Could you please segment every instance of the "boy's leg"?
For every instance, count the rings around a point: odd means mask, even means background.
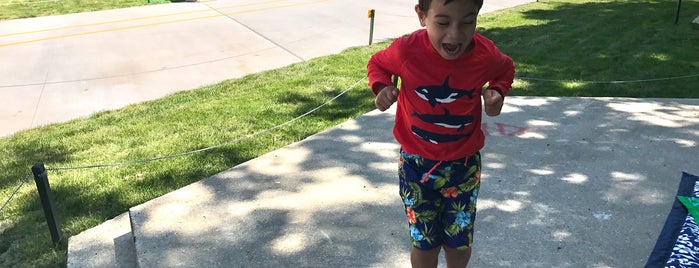
[[[447,267],[465,267],[470,259],[474,223],[476,211],[476,202],[480,179],[480,154],[476,153],[464,161],[451,161],[444,164],[405,154],[401,151],[399,178],[400,178],[400,190],[408,218],[413,247],[411,251],[411,263],[413,267],[437,267],[439,251],[444,246],[447,259]],[[423,177],[429,178],[423,183]],[[424,176],[426,171],[429,177]]]
[[[411,264],[413,268],[433,268],[437,267],[438,263],[438,258],[441,247],[437,247],[433,249],[427,250],[423,250],[413,247],[412,247],[410,255]]]
[[[462,177],[461,183],[453,187],[447,188],[445,199],[445,207],[448,210],[443,214],[445,217],[445,231],[447,234],[443,247],[445,251],[445,256],[448,268],[453,268],[457,267],[462,268],[466,267],[470,259],[472,251],[474,228],[474,224],[476,217],[476,202],[480,185],[480,171],[481,167],[480,154],[478,152],[466,159],[464,173],[458,172],[454,166],[454,176]]]
[[[467,265],[470,259],[472,248],[470,247],[465,250],[460,250],[451,248],[445,245],[444,246],[446,263],[448,268],[463,268],[467,267]]]
[[[437,164],[437,161],[428,160],[415,155],[408,155],[401,151],[399,175],[399,184],[400,194],[404,204],[409,226],[411,242],[412,246],[410,256],[412,267],[425,267],[436,268],[438,263],[438,258],[443,242],[443,235],[444,231],[441,222],[442,200],[442,196],[440,192],[435,190],[433,186],[427,187],[420,181],[431,168]]]

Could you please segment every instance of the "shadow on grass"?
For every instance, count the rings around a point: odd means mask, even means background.
[[[281,103],[298,104],[297,108],[293,110],[292,114],[297,114],[299,115],[307,113],[317,108],[321,105],[325,106],[308,115],[311,118],[317,118],[323,120],[335,120],[353,117],[357,110],[361,110],[368,111],[373,109],[373,96],[370,90],[366,86],[366,81],[361,86],[357,86],[353,91],[350,91],[331,102],[326,102],[336,97],[339,92],[342,92],[342,89],[327,90],[318,95],[311,97],[305,95],[292,92],[278,99]]]
[[[550,82],[524,79],[526,83],[523,90],[515,90],[512,94],[536,96],[602,96],[633,97],[678,97],[697,98],[699,94],[694,88],[699,84],[699,76],[674,80],[666,80],[638,83],[605,83],[609,81],[630,81],[665,78],[699,74],[699,50],[694,48],[699,41],[699,32],[690,22],[697,14],[690,11],[699,9],[699,3],[690,1],[685,4],[679,25],[674,24],[676,1],[622,1],[571,3],[560,1],[539,1],[534,9],[523,11],[520,17],[530,25],[513,27],[504,26],[479,29],[482,34],[494,40],[500,49],[516,61],[518,77],[563,80]],[[480,22],[497,24],[499,17],[490,17],[486,14]],[[597,81],[603,83],[580,83],[583,81]]]
[[[34,163],[43,161],[50,162],[62,162],[71,160],[72,150],[60,144],[53,144],[47,145],[37,142],[33,143],[29,142],[18,142],[4,149],[8,151],[6,154],[10,157],[4,161],[14,161],[12,162],[6,162],[5,166],[20,166],[24,164],[26,169],[23,170],[19,169],[12,170],[6,169],[0,172],[1,176],[0,185],[1,189],[16,187],[25,176],[31,172],[31,168]]]

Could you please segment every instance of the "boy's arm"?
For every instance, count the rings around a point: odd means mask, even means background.
[[[500,114],[504,101],[505,96],[509,93],[515,75],[514,61],[509,57],[501,53],[497,53],[500,57],[500,64],[496,64],[494,69],[495,73],[494,78],[490,81],[488,87],[483,94],[484,102],[484,108],[487,115],[492,116],[496,116]]]
[[[399,73],[400,58],[398,53],[399,49],[398,50],[400,38],[392,43],[389,47],[374,54],[370,59],[367,65],[367,73],[369,81],[369,85],[374,95],[378,95],[382,89],[388,86],[395,86],[391,79],[392,75],[400,75]]]
[[[509,57],[503,53],[499,53],[500,58],[495,66],[495,75],[493,79],[489,83],[488,89],[496,90],[503,98],[509,93],[514,79],[515,71],[514,61]]]

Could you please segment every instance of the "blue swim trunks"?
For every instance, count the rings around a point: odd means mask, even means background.
[[[476,213],[476,202],[480,184],[481,157],[479,152],[463,159],[452,161],[437,161],[424,158],[418,155],[407,154],[401,150],[399,165],[400,194],[404,204],[409,226],[412,245],[418,249],[427,250],[445,245],[455,249],[464,250],[470,248],[473,242],[474,224]]]

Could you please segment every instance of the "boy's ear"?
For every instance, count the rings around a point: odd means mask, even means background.
[[[424,12],[420,9],[419,5],[415,5],[415,12],[417,13],[420,23],[421,27],[425,27],[426,25],[425,20],[426,16],[425,12]]]

